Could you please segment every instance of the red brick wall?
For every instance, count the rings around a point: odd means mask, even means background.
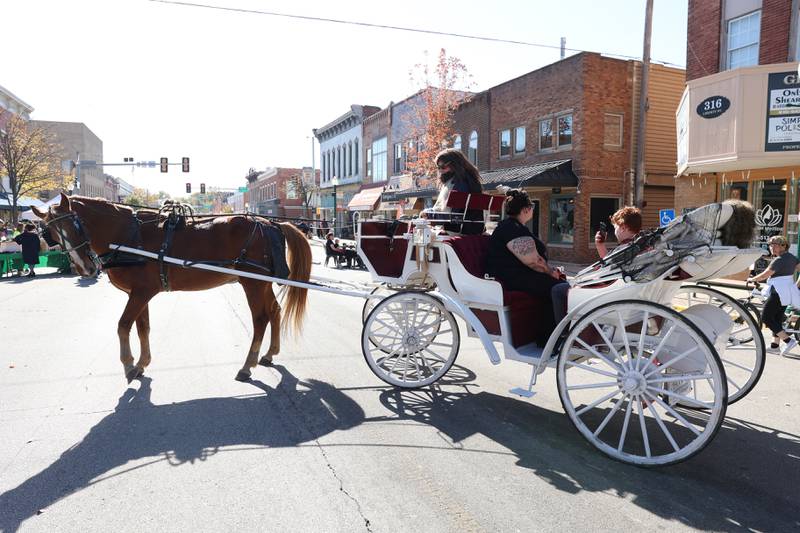
[[[719,56],[720,48],[720,38],[722,19],[722,0],[689,0],[688,8],[686,76],[687,81],[709,75],[719,71],[720,60]]]
[[[490,169],[490,116],[491,94],[489,90],[476,95],[468,102],[460,106],[453,115],[454,134],[461,134],[462,142],[462,152],[468,156],[469,139],[472,131],[476,131],[478,135],[478,166],[480,170]]]
[[[759,54],[759,64],[783,63],[789,61],[789,41],[792,0],[762,0],[762,9]]]
[[[684,208],[699,207],[719,200],[717,195],[718,187],[718,181],[716,175],[712,174],[707,176],[697,177],[681,177],[675,180],[675,205],[676,215],[681,215]]]

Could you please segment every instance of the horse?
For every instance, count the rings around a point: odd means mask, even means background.
[[[235,377],[239,381],[248,381],[256,364],[268,366],[279,352],[281,331],[288,329],[300,333],[306,309],[307,289],[289,286],[284,303],[286,315],[281,321],[281,309],[270,283],[233,275],[177,266],[132,255],[120,255],[111,249],[111,243],[120,244],[199,262],[226,265],[238,270],[275,276],[280,265],[287,266],[282,256],[284,239],[288,250],[288,279],[305,282],[309,281],[312,261],[310,247],[305,236],[290,223],[275,223],[253,215],[233,215],[204,218],[165,216],[158,210],[138,210],[102,199],[62,194],[61,201],[45,210],[34,209],[34,213],[45,221],[52,236],[68,254],[70,261],[82,277],[95,277],[99,271],[98,258],[106,261],[104,269],[113,285],[128,294],[128,301],[118,323],[121,362],[128,382],[141,376],[151,361],[149,337],[149,302],[157,294],[165,290],[193,291],[210,289],[234,281],[242,286],[252,315],[253,338],[244,364]],[[135,363],[130,348],[130,331],[135,321],[140,342],[140,357]],[[270,346],[262,357],[258,359],[267,323],[271,325]]]

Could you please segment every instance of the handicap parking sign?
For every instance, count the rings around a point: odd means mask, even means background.
[[[675,209],[660,209],[659,212],[659,216],[660,226],[664,226],[668,225],[671,221],[675,219]]]

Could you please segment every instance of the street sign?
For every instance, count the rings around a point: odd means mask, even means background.
[[[247,192],[248,190],[249,189],[245,186],[246,187],[238,187],[238,192],[243,193]]]
[[[660,226],[664,226],[668,225],[671,221],[675,219],[675,209],[660,209],[659,212],[659,218]]]

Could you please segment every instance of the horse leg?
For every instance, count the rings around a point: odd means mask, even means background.
[[[140,342],[140,356],[135,366],[138,376],[143,375],[145,368],[151,363],[151,356],[149,338],[150,327],[149,316],[149,305],[146,304],[136,319],[136,324],[137,332]]]
[[[133,289],[129,294],[129,300],[118,323],[118,333],[120,344],[120,359],[124,367],[126,377],[129,383],[141,374],[135,367],[130,345],[130,331],[133,323],[155,294],[139,292]]]
[[[261,282],[253,282],[240,277],[240,283],[244,289],[248,304],[251,312],[253,324],[253,337],[249,351],[244,365],[237,374],[235,379],[238,381],[249,381],[251,374],[251,369],[256,366],[258,354],[260,350],[264,334],[268,320],[267,310],[264,302],[264,288]]]
[[[271,334],[270,341],[270,345],[264,356],[259,360],[259,364],[263,366],[269,366],[272,364],[273,356],[278,354],[280,350],[281,308],[272,290],[271,285],[268,285],[265,291],[265,309],[268,315],[269,319]]]

